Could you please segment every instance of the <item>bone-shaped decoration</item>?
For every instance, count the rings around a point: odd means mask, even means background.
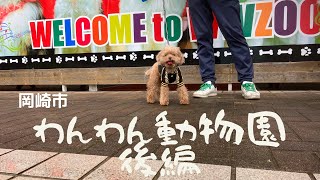
[[[188,58],[189,54],[186,52],[183,54],[184,58]]]
[[[51,62],[51,57],[47,58],[42,58],[42,62]]]
[[[86,56],[82,57],[78,56],[77,59],[79,61],[87,61],[87,57]]]
[[[320,54],[320,48],[317,49],[317,54]]]
[[[194,52],[193,53],[193,59],[199,59],[197,51],[196,51]]]
[[[40,63],[40,61],[41,63],[40,58],[31,58],[31,62],[33,63],[36,62]]]
[[[6,59],[2,60],[4,59],[0,59],[0,64],[8,63],[8,60]]]
[[[231,56],[233,54],[231,52],[225,51],[224,52],[224,57]]]
[[[291,48],[287,49],[289,50],[284,50],[278,49],[277,55],[278,54],[279,55],[284,54],[288,54],[292,55],[293,51],[293,49]]]
[[[10,59],[10,63],[18,63],[18,59]]]
[[[112,56],[107,56],[103,55],[102,58],[103,61],[107,60],[111,60],[112,61],[113,60],[113,56],[111,55]]]
[[[126,57],[126,55],[122,55],[122,56],[117,55],[116,58],[116,60],[126,60],[127,55]]]
[[[144,54],[143,56],[143,60],[150,59],[154,59],[154,54],[148,55]]]
[[[249,51],[250,51],[250,55],[253,55],[254,54],[253,49],[250,48]]]
[[[214,53],[214,56],[219,57],[220,57],[221,54],[220,51],[216,51],[218,52]]]
[[[75,57],[65,57],[65,61],[67,62],[70,61],[74,62],[75,61]]]
[[[261,48],[259,51],[259,54],[260,56],[265,55],[273,55],[273,50],[271,49],[267,51],[263,51]]]

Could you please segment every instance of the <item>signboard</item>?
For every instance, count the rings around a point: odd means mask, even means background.
[[[73,68],[116,67],[127,67],[148,66],[153,64],[157,52],[167,45],[167,39],[170,45],[181,47],[186,56],[186,65],[194,65],[198,64],[196,37],[194,33],[188,6],[186,0],[145,1],[137,0],[95,0],[90,2],[82,0],[77,1],[59,0],[22,0],[18,1],[10,1],[0,4],[1,13],[0,18],[0,69],[24,69]],[[254,62],[280,62],[317,60],[320,53],[319,43],[320,39],[320,8],[318,0],[291,0],[263,1],[252,0],[250,1],[241,1],[240,12],[244,35],[247,39]],[[214,30],[213,38],[214,42],[216,63],[232,63],[232,55],[220,30],[218,21],[214,21],[212,26]]]

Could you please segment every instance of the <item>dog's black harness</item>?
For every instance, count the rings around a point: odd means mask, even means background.
[[[172,83],[176,82],[178,87],[180,87],[184,85],[182,76],[180,68],[178,66],[175,70],[174,73],[168,73],[165,66],[159,65],[158,67],[160,75],[161,81],[161,86],[168,86],[168,84],[172,84]]]

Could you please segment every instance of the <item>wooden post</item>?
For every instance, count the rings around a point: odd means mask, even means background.
[[[67,92],[67,86],[66,85],[62,85],[62,92]]]
[[[97,92],[98,90],[97,85],[89,85],[89,92]]]
[[[232,91],[232,83],[229,83],[228,86],[228,91]]]

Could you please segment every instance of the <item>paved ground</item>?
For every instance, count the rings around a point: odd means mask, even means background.
[[[14,177],[17,179],[40,178],[38,177],[65,179],[140,179],[144,176],[138,171],[129,176],[120,170],[122,163],[117,157],[128,148],[134,148],[139,141],[136,136],[131,144],[127,143],[128,126],[132,119],[137,116],[138,120],[134,130],[140,130],[145,139],[154,138],[151,142],[145,145],[149,151],[147,155],[154,153],[158,160],[150,161],[150,165],[157,175],[148,179],[165,179],[159,175],[162,165],[161,156],[166,147],[159,145],[163,141],[157,136],[156,118],[163,110],[168,112],[167,118],[171,121],[170,128],[177,124],[182,124],[186,119],[196,130],[196,141],[191,141],[192,134],[186,131],[180,139],[180,131],[176,129],[177,135],[170,137],[174,140],[178,140],[178,144],[170,147],[171,155],[174,159],[175,147],[182,145],[191,145],[196,158],[193,162],[197,164],[201,171],[200,175],[186,176],[185,179],[207,179],[211,177],[215,179],[269,179],[320,179],[320,91],[270,92],[264,91],[260,101],[249,101],[242,99],[239,92],[222,92],[216,97],[205,99],[191,99],[191,104],[186,106],[179,105],[175,93],[171,94],[171,104],[167,107],[163,107],[157,104],[150,105],[145,102],[145,92],[105,92],[89,93],[85,92],[73,93],[68,93],[68,107],[60,109],[56,108],[47,109],[41,108],[19,108],[19,92],[0,92],[0,104],[2,108],[0,115],[0,180]],[[248,113],[255,113],[261,111],[268,111],[277,112],[284,123],[286,134],[286,140],[281,142],[274,119],[270,118],[270,129],[280,143],[279,147],[256,146],[248,137]],[[213,123],[210,127],[214,129],[216,115],[224,108],[225,114],[224,120],[232,122],[242,127],[244,131],[244,136],[239,145],[232,144],[236,137],[232,136],[230,142],[220,138],[221,127],[210,136],[209,144],[206,144],[199,128],[199,119],[204,112]],[[62,145],[57,143],[59,135],[57,130],[45,130],[46,142],[42,142],[40,138],[35,136],[34,125],[40,125],[43,118],[47,118],[47,123],[56,123],[62,125],[65,136],[71,119],[76,116],[77,118],[75,129],[83,134],[83,139],[93,138],[88,144],[82,144],[76,136],[71,144],[67,144],[67,137],[64,137]],[[106,143],[97,137],[94,127],[101,124],[105,117],[108,123],[118,123],[124,128],[125,136],[123,143],[118,143],[119,137],[118,131],[114,129],[107,129],[106,134]],[[259,137],[259,131],[255,129],[255,138]],[[137,153],[132,153],[134,158]]]

